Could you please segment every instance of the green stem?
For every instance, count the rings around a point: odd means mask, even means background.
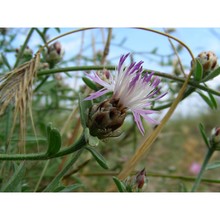
[[[35,29],[36,28],[31,28],[28,34],[24,43],[19,51],[16,61],[15,65],[14,66],[15,69],[18,65],[20,60],[20,58],[21,58],[26,47],[29,41],[31,36],[33,33]]]
[[[196,181],[195,181],[193,186],[191,192],[195,192],[199,185],[201,181],[202,177],[202,176],[209,161],[214,151],[214,149],[213,148],[209,148],[209,149],[204,160],[200,171],[196,179]]]
[[[195,88],[192,88],[192,87],[188,89],[184,94],[181,100],[182,101],[186,98],[192,93],[195,91]],[[171,106],[173,102],[169,102],[171,103],[168,103],[164,105],[159,106],[152,109],[153,110],[162,110],[167,108]]]
[[[45,165],[44,166],[43,170],[37,183],[35,187],[34,192],[37,192],[38,188],[40,184],[47,169],[49,165],[50,161],[51,160],[47,160]]]
[[[76,153],[75,155],[74,153],[74,157],[70,159],[70,160],[63,169],[63,170],[60,171],[57,175],[44,190],[44,192],[50,192],[54,191],[57,186],[59,183],[59,182],[67,172],[73,165],[77,160],[83,151],[85,149],[83,148],[77,152]]]
[[[24,154],[0,154],[0,160],[46,160],[54,158],[63,156],[74,152],[79,150],[80,149],[84,146],[86,145],[86,141],[84,135],[81,136],[81,137],[76,143],[69,147],[64,149],[57,153],[53,155],[47,155],[46,153],[42,153]]]
[[[115,70],[115,66],[80,66],[76,67],[68,67],[55,69],[39,71],[37,75],[40,76],[46,75],[53,74],[61,72],[74,71],[82,71],[97,70],[101,70],[106,69],[111,70]],[[187,83],[192,87],[197,88],[211,93],[215,95],[220,96],[220,92],[217,91],[199,84],[200,83],[191,80]],[[146,69],[148,70],[144,70],[145,73],[145,71],[150,72],[155,72],[155,75],[169,79],[183,83],[185,82],[185,78],[182,78],[178,77],[165,73],[160,72],[156,72],[153,70],[152,70]]]
[[[47,45],[47,39],[46,41],[45,33],[41,32],[38,28],[34,28],[41,38],[45,45],[46,43]]]

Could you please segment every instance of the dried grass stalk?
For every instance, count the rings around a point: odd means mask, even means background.
[[[20,132],[20,138],[19,136],[20,141],[19,146],[25,146],[26,118],[27,120],[27,109],[30,108],[28,112],[32,112],[31,109],[32,92],[33,94],[32,88],[33,82],[37,72],[37,68],[40,60],[40,53],[38,52],[32,60],[21,65],[10,72],[6,73],[3,77],[0,78],[0,116],[5,113],[5,111],[10,104],[14,105],[13,122],[12,127],[10,131],[9,140],[10,141],[12,135],[14,130],[17,119],[19,116]],[[29,115],[32,117],[32,114]],[[30,119],[33,121],[33,118]],[[22,150],[25,151],[25,148]]]

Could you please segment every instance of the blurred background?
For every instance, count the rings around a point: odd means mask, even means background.
[[[212,128],[220,125],[219,109],[211,109],[197,93],[194,93],[180,103],[172,117],[158,138],[149,154],[143,158],[136,171],[137,172],[145,168],[147,174],[148,182],[144,188],[145,192],[170,192],[189,191],[193,183],[192,178],[197,175],[207,150],[199,131],[198,126],[201,121],[209,134]],[[82,129],[80,125],[78,112],[73,113],[77,107],[78,100],[77,93],[86,89],[81,77],[85,76],[85,71],[62,71],[52,75],[38,77],[34,85],[33,112],[41,151],[45,151],[45,128],[50,121],[63,132],[63,144],[67,145],[74,142],[79,135]],[[186,75],[190,72],[191,62],[191,57],[185,49],[174,40],[172,45],[166,37],[146,31],[129,28],[113,28],[109,51],[104,66],[117,66],[121,54],[131,53],[134,61],[144,60],[143,67],[150,70],[166,73],[179,77],[183,77],[176,53],[177,51]],[[98,147],[108,162],[111,169],[106,171],[99,167],[90,155],[86,155],[77,162],[77,166],[68,173],[63,180],[64,185],[76,183],[82,183],[83,187],[76,190],[92,192],[106,191],[112,183],[112,176],[116,176],[123,166],[124,162],[128,160],[133,154],[143,139],[136,127],[130,115],[122,126],[123,133],[120,137],[101,143]],[[43,51],[39,68],[39,72],[67,67],[88,66],[97,66],[102,65],[102,56],[108,34],[108,28],[100,28],[77,33],[60,38],[57,44],[49,49]],[[191,49],[195,57],[203,51],[212,51],[220,58],[220,28],[156,28],[155,30],[166,32],[182,41]],[[2,75],[12,69],[21,48],[30,32],[30,28],[0,28],[0,74]],[[30,38],[20,63],[21,64],[31,59],[40,47],[47,41],[74,28],[35,28]],[[31,191],[36,184],[44,166],[44,161],[28,163],[28,171],[23,186],[23,191]],[[39,191],[46,186],[57,172],[61,170],[67,158],[52,159],[39,186]],[[166,99],[173,100],[180,88],[179,84],[174,81],[163,79],[164,91],[169,90],[169,97],[163,100],[166,104]],[[27,142],[26,151],[30,153],[37,151],[33,137],[33,130],[29,124],[27,135]],[[0,150],[4,153],[4,144],[8,117],[4,114],[0,128]],[[198,191],[220,191],[219,184],[207,182],[202,182]],[[218,180],[220,177],[218,169],[205,171],[204,178]],[[220,91],[220,75],[206,84],[211,88]],[[11,153],[17,152],[17,142],[18,137],[15,132],[12,141]],[[145,124],[146,136],[154,129],[151,125]],[[160,111],[156,119],[162,119],[167,109]],[[211,158],[216,161],[220,160],[220,156],[218,152]],[[219,97],[215,96],[218,106],[220,101]],[[69,122],[70,115],[74,115]],[[18,123],[16,129],[19,129]]]

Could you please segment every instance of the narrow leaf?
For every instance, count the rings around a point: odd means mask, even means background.
[[[61,32],[60,28],[55,28],[55,29],[59,34]]]
[[[97,150],[92,147],[86,147],[86,148],[93,156],[97,162],[101,167],[105,169],[109,169],[105,159]]]
[[[113,177],[113,179],[116,185],[119,192],[126,192],[126,188],[125,184],[116,177]]]
[[[99,141],[98,137],[93,137],[95,136],[90,135],[89,128],[86,127],[84,131],[85,138],[87,143],[92,147],[94,147],[98,146],[99,142]]]
[[[218,105],[213,95],[209,92],[208,93],[209,97],[211,102],[212,102],[212,105],[214,109],[217,109]]]
[[[1,53],[2,60],[5,65],[7,66],[8,70],[11,70],[12,69],[7,59],[3,53]]]
[[[95,86],[95,82],[94,84],[91,80],[86,77],[82,77],[82,79],[87,86],[93,90],[97,91],[98,89],[96,85]]]
[[[207,147],[211,148],[210,147],[210,143],[209,143],[207,135],[206,135],[204,127],[202,123],[199,124],[199,129],[201,134],[203,138],[205,143],[206,143]]]
[[[83,186],[83,184],[75,184],[65,187],[64,186],[64,190],[63,188],[60,192],[71,192]]]
[[[48,136],[49,140],[48,138],[48,146],[47,155],[51,155],[50,156],[55,154],[60,150],[61,146],[61,137],[60,133],[57,128],[52,128],[50,131],[49,135]]]
[[[202,81],[204,82],[214,78],[220,74],[220,66],[206,76]]]
[[[85,129],[86,127],[87,122],[88,118],[88,113],[89,109],[92,105],[92,101],[88,100],[84,100],[81,94],[79,94],[79,103],[80,115],[82,127]]]
[[[73,158],[70,159],[64,167],[54,178],[47,186],[44,190],[44,192],[54,192],[55,189],[57,189],[57,187],[60,183],[61,179],[63,178],[70,168],[72,168],[72,167],[79,157],[83,151],[83,149],[80,150],[78,150],[74,155],[73,153]]]
[[[25,162],[23,161],[17,168],[15,171],[15,173],[13,175],[9,180],[6,185],[5,185],[1,191],[4,192],[17,192],[21,190],[18,190],[18,187],[21,182],[26,170],[24,164],[25,166]]]
[[[194,73],[194,77],[196,81],[201,81],[203,76],[203,69],[202,64],[198,61],[200,60],[196,59],[195,67],[194,71],[193,75]]]
[[[208,97],[201,92],[197,91],[197,92],[201,97],[208,105],[211,109],[215,109],[214,108],[212,101],[210,101],[209,97]]]
[[[216,161],[216,162],[209,164],[206,166],[206,170],[208,170],[215,169],[220,167],[220,161]]]

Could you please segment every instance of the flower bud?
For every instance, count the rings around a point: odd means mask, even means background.
[[[214,144],[220,144],[220,127],[215,127],[217,128],[213,128],[211,132],[211,139]]]
[[[33,56],[33,52],[28,46],[24,49],[21,59],[22,60],[21,63],[23,63],[31,60]],[[14,51],[16,51],[16,58],[18,56],[20,52],[20,48],[18,48]]]
[[[139,172],[138,173],[136,176],[136,182],[135,180],[138,189],[141,190],[144,185],[146,181],[146,173],[145,168],[143,169]]]
[[[201,52],[196,58],[197,59],[200,61],[203,67],[204,74],[205,73],[206,73],[213,70],[217,67],[217,56],[211,51],[203,51],[205,52]]]
[[[51,69],[52,68],[56,65],[54,64],[56,64],[61,61],[63,54],[62,46],[61,46],[60,42],[56,41],[58,42],[56,42],[49,47],[47,53],[46,58],[46,60],[49,64]]]
[[[113,132],[119,128],[123,123],[126,115],[126,109],[119,105],[119,100],[113,98],[111,99],[106,100],[100,104],[92,106],[90,109],[89,114],[88,121],[87,125],[90,130],[90,134],[93,136],[96,136],[101,139],[111,136],[112,132]]]

